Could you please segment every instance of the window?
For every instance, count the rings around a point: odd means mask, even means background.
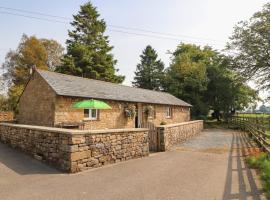
[[[172,118],[172,108],[171,107],[167,107],[166,110],[166,118]]]
[[[98,112],[98,110],[96,109],[84,109],[84,119],[97,120]]]

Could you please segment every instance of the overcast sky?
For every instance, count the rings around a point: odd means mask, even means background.
[[[173,51],[180,42],[190,42],[202,45],[208,44],[219,50],[223,49],[237,22],[248,19],[252,16],[253,13],[261,9],[266,0],[159,0],[119,0],[115,1],[101,0],[92,0],[91,2],[97,7],[102,18],[104,18],[108,25],[107,35],[109,35],[110,42],[114,47],[113,53],[118,61],[117,66],[119,73],[126,76],[125,84],[130,85],[136,68],[136,65],[139,61],[139,56],[146,45],[150,44],[156,49],[160,57],[165,63],[167,68],[170,62],[170,55],[166,52]],[[23,33],[43,38],[55,39],[64,46],[67,38],[67,30],[71,28],[69,24],[71,16],[77,13],[80,5],[87,1],[77,0],[38,0],[0,0],[0,7],[5,7],[32,11],[65,17],[66,18],[50,18],[50,20],[61,22],[44,21],[15,15],[22,15],[33,16],[39,18],[49,18],[49,17],[0,8],[0,25],[1,29],[0,34],[0,63],[3,63],[6,53],[11,49],[16,49]],[[133,30],[126,28],[144,29],[149,31],[166,33],[166,35],[159,35],[144,31]],[[127,27],[124,29],[116,28],[116,26],[122,26]]]

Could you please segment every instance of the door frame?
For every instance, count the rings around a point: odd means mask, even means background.
[[[143,121],[142,117],[143,113],[142,112],[142,103],[137,103],[137,110],[138,124],[138,128],[142,128],[142,124],[143,122],[142,119]]]

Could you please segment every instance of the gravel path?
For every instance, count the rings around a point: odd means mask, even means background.
[[[179,145],[180,147],[196,149],[201,149],[220,148],[226,148],[230,149],[232,144],[233,136],[232,132],[229,130],[216,129],[212,129],[210,130],[206,130],[200,135],[188,141],[183,144]]]
[[[254,199],[265,199],[262,191],[260,182],[255,171],[247,168],[244,161],[244,156],[254,145],[244,133],[217,129],[215,130],[206,130],[200,135],[178,146],[172,151],[160,153],[155,153],[146,158],[132,160],[125,162],[75,174],[64,174],[45,165],[36,161],[29,157],[0,143],[0,200],[6,200],[92,200],[193,200],[216,200],[243,199],[247,200]]]

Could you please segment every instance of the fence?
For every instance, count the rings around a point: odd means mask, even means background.
[[[249,132],[256,141],[257,142],[270,154],[270,130],[269,132],[270,125],[269,118],[246,117],[236,116],[231,116],[233,117],[229,118],[229,126],[233,125],[234,126],[241,129],[242,130]]]

